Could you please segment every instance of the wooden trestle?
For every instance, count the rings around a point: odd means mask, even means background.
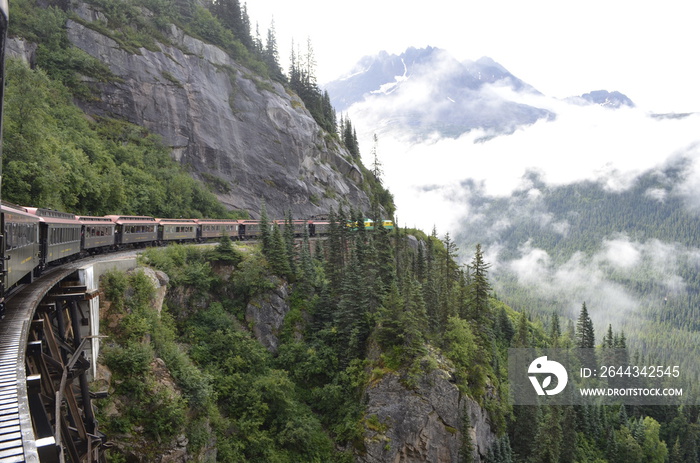
[[[91,348],[87,302],[96,296],[96,291],[90,291],[76,280],[76,269],[61,269],[38,280],[13,297],[8,303],[6,320],[0,321],[0,439],[0,463],[30,462],[43,463],[96,463],[104,461],[104,435],[100,435],[93,411],[91,394],[88,385],[89,360],[84,351]],[[3,372],[11,372],[13,377],[2,378]]]

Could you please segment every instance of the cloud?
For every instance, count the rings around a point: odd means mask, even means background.
[[[543,120],[516,130],[513,134],[493,137],[485,130],[474,130],[455,139],[436,135],[417,144],[410,136],[410,129],[401,129],[381,117],[386,114],[383,100],[369,101],[350,109],[350,116],[360,136],[363,154],[371,151],[371,136],[376,133],[380,141],[378,154],[384,165],[385,183],[395,195],[399,215],[410,223],[417,224],[425,222],[453,232],[463,218],[473,213],[464,198],[474,194],[473,190],[458,191],[468,182],[476,183],[486,195],[505,197],[520,189],[529,172],[537,172],[546,185],[553,186],[587,180],[599,182],[611,191],[620,191],[631,187],[640,174],[660,167],[683,156],[688,158],[688,175],[673,193],[684,197],[689,204],[700,209],[700,152],[697,145],[700,136],[697,132],[700,115],[693,115],[680,119],[657,119],[637,108],[608,109],[596,105],[578,106],[540,95],[516,93],[507,88],[492,86],[485,92],[509,98],[518,103],[529,104],[555,112],[556,120]],[[421,188],[427,184],[434,187],[429,198],[424,199]],[[662,201],[666,194],[657,189],[646,193]],[[402,107],[403,101],[386,103],[389,108]],[[531,194],[538,195],[537,188]]]
[[[621,235],[602,242],[601,250],[591,255],[578,251],[563,263],[556,263],[547,251],[534,247],[528,242],[519,247],[517,257],[510,260],[499,259],[502,248],[500,244],[487,248],[486,254],[495,262],[493,273],[501,276],[495,278],[496,292],[501,288],[502,276],[510,275],[520,284],[541,300],[561,309],[564,315],[575,319],[584,301],[597,327],[601,329],[611,323],[618,328],[640,314],[640,308],[656,304],[667,296],[678,296],[686,290],[686,284],[679,270],[681,261],[700,262],[700,250],[688,248],[676,243],[664,243],[655,239],[644,243],[634,241],[625,235]],[[629,283],[653,281],[658,289],[642,296],[634,291]]]

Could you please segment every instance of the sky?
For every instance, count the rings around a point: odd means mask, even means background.
[[[317,74],[320,83],[331,81],[345,73],[363,56],[373,55],[382,50],[398,54],[410,46],[420,48],[428,45],[446,49],[458,59],[477,59],[482,56],[489,56],[504,66],[515,75],[550,97],[562,98],[599,89],[616,90],[626,94],[639,106],[654,112],[683,112],[700,111],[700,93],[696,90],[700,77],[700,55],[697,51],[697,19],[700,15],[700,2],[669,0],[661,2],[642,0],[588,1],[534,0],[525,2],[521,0],[469,1],[435,0],[420,3],[391,0],[357,0],[353,2],[335,3],[319,0],[259,0],[246,3],[254,29],[257,22],[263,38],[273,19],[282,62],[284,66],[290,54],[292,40],[304,46],[310,37],[317,59]]]

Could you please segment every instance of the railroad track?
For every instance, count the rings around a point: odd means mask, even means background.
[[[0,463],[37,463],[47,461],[61,461],[52,457],[45,458],[42,449],[47,446],[55,448],[56,443],[53,437],[37,438],[33,427],[27,379],[26,366],[27,349],[32,322],[38,307],[47,294],[64,279],[82,267],[102,261],[111,261],[133,258],[137,251],[130,250],[105,256],[84,259],[48,269],[43,275],[32,283],[18,288],[6,299],[6,316],[0,323]]]

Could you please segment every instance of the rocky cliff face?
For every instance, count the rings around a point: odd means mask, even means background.
[[[159,134],[172,149],[173,156],[190,169],[193,175],[215,186],[220,200],[231,208],[247,210],[256,216],[264,199],[271,218],[281,218],[289,208],[295,217],[307,217],[314,214],[327,213],[330,207],[345,203],[368,209],[369,200],[359,186],[363,180],[361,172],[344,148],[319,128],[298,97],[290,94],[282,85],[262,78],[238,64],[222,50],[186,35],[173,25],[167,36],[169,44],[160,44],[160,52],[141,49],[135,54],[125,50],[114,40],[84,25],[93,22],[105,22],[102,14],[87,4],[77,3],[73,7],[81,22],[67,21],[68,38],[74,45],[107,64],[117,79],[111,82],[89,82],[100,99],[78,102],[88,114],[122,118]],[[24,44],[15,44],[15,54],[23,54]]]
[[[290,289],[288,283],[281,283],[277,282],[275,289],[254,298],[246,307],[245,316],[246,322],[248,322],[256,339],[271,352],[277,352],[279,344],[279,333],[283,325],[285,317],[290,309],[288,298],[289,298]]]
[[[357,458],[357,463],[376,463],[391,462],[414,463],[424,462],[443,463],[456,463],[463,461],[482,461],[496,437],[491,428],[487,413],[475,402],[462,394],[450,380],[450,373],[439,368],[420,378],[414,388],[408,388],[399,373],[388,373],[366,390],[368,402],[365,423],[365,452]],[[473,448],[472,460],[461,457],[465,431],[468,435]],[[470,428],[463,430],[464,414],[469,414]]]

